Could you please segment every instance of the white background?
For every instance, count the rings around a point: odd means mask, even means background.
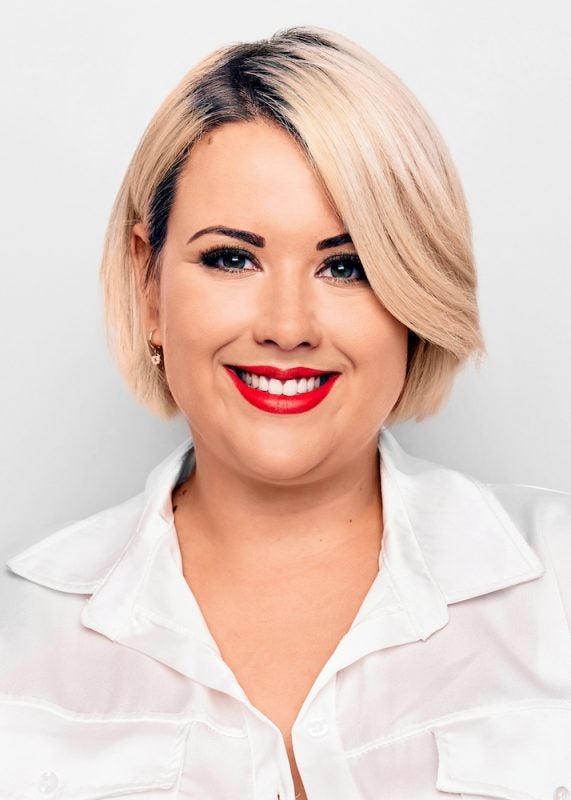
[[[484,481],[524,483],[571,491],[570,353],[571,349],[571,174],[571,4],[566,0],[531,3],[524,0],[397,0],[373,3],[328,0],[281,3],[194,2],[145,0],[83,2],[22,0],[3,7],[0,51],[2,88],[1,163],[2,188],[1,399],[1,543],[14,553],[63,522],[78,519],[140,492],[150,469],[188,434],[184,418],[168,423],[153,417],[129,395],[105,347],[98,271],[104,230],[116,191],[143,129],[166,94],[199,59],[223,43],[269,37],[277,28],[309,23],[340,31],[375,53],[413,89],[443,132],[460,171],[471,209],[479,273],[482,322],[489,354],[481,369],[465,368],[446,407],[431,420],[391,428],[408,451],[472,473]]]

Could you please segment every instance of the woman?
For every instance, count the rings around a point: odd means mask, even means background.
[[[387,428],[398,420],[426,418],[440,408],[461,365],[485,351],[479,325],[469,219],[460,182],[443,141],[418,101],[377,59],[345,37],[320,28],[300,27],[277,32],[271,39],[220,48],[191,70],[154,116],[130,164],[111,215],[101,270],[111,347],[135,396],[162,417],[184,414],[191,435],[150,474],[143,493],[62,529],[11,559],[13,612],[3,623],[0,797],[113,798],[117,797],[309,800],[435,800],[440,797],[569,798],[571,789],[570,496],[516,486],[488,487],[459,472],[405,454]]]

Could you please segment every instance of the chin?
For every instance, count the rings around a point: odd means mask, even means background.
[[[289,483],[294,484],[301,480],[306,480],[309,474],[319,469],[321,464],[331,450],[324,444],[322,454],[317,446],[305,447],[297,438],[292,440],[289,446],[282,441],[274,446],[269,443],[256,447],[249,446],[233,463],[236,468],[240,459],[244,465],[244,471],[263,482],[275,484]]]

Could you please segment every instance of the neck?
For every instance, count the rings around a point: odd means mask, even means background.
[[[350,463],[345,462],[338,472],[314,482],[283,486],[245,479],[195,442],[196,466],[192,474],[173,494],[176,526],[182,553],[191,551],[224,563],[241,564],[247,569],[266,566],[316,565],[348,556],[361,548],[379,547],[382,535],[382,504],[377,441],[372,441],[371,446],[358,453]]]

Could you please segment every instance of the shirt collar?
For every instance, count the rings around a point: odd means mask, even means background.
[[[378,574],[355,619],[352,630],[367,623],[368,649],[377,635],[379,646],[427,638],[449,622],[448,605],[540,577],[545,568],[489,487],[469,475],[406,453],[385,427],[378,435],[384,527]],[[182,573],[182,561],[173,522],[171,491],[194,467],[194,445],[190,436],[153,469],[147,478],[144,492],[121,504],[65,527],[8,560],[9,570],[31,581],[61,591],[91,595],[82,612],[83,625],[169,663],[188,675],[188,647],[198,648],[204,656],[192,675],[207,680],[213,657],[221,655]],[[400,611],[403,621],[399,629],[380,628],[380,619],[396,621]],[[230,688],[231,674],[222,674],[217,688]],[[372,625],[378,628],[371,640]]]

